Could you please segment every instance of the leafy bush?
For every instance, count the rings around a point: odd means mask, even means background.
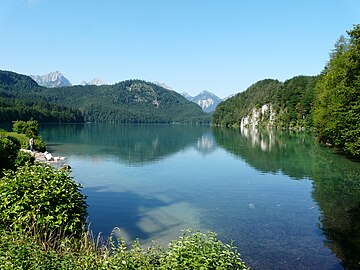
[[[2,269],[106,269],[137,269],[150,270],[157,269],[161,270],[170,269],[214,269],[248,269],[240,259],[238,254],[232,245],[226,245],[217,240],[215,233],[203,234],[199,232],[193,233],[187,229],[184,233],[177,241],[173,241],[169,246],[169,250],[166,251],[154,242],[147,248],[141,247],[139,241],[135,241],[132,246],[128,248],[125,242],[118,238],[119,244],[115,244],[115,240],[111,238],[109,245],[101,245],[91,237],[89,232],[83,234],[79,241],[73,241],[70,239],[64,240],[61,246],[56,249],[52,248],[44,248],[44,245],[39,242],[37,237],[30,235],[12,231],[0,231],[0,257],[2,260]]]
[[[41,152],[45,152],[46,150],[46,144],[38,134],[39,130],[39,126],[37,121],[36,120],[24,121],[19,121],[19,120],[13,122],[13,131],[17,133],[12,133],[14,134],[20,134],[16,136],[19,137],[21,143],[21,147],[27,149],[29,149],[29,140],[32,136],[34,139],[34,149]],[[23,133],[26,137],[22,137]],[[17,135],[12,135],[15,136]]]
[[[36,230],[46,234],[50,233],[53,234],[61,233],[65,235],[78,235],[82,233],[85,220],[87,214],[86,209],[85,196],[80,193],[80,185],[76,184],[70,175],[70,171],[64,168],[57,170],[50,166],[43,164],[36,164],[31,166],[29,164],[19,168],[16,172],[8,171],[4,172],[4,176],[0,181],[0,221],[1,219],[0,228],[7,229],[11,227],[24,230],[31,226]]]
[[[18,167],[23,166],[28,163],[29,164],[33,164],[35,160],[35,158],[31,155],[28,153],[22,151],[18,151],[17,156],[14,163],[15,167]]]
[[[216,235],[213,231],[206,234],[199,232],[191,233],[191,230],[185,230],[180,238],[170,243],[169,248],[166,252],[164,257],[161,261],[161,266],[159,269],[224,269],[248,269],[242,261],[241,262],[240,255],[232,244],[224,244],[218,240]]]
[[[23,134],[30,138],[30,137],[34,137],[38,136],[38,132],[39,128],[38,122],[35,120],[33,120],[25,121],[18,120],[13,122],[13,130],[18,133]]]
[[[17,157],[18,152],[20,149],[20,143],[16,138],[0,134],[0,174],[3,169],[10,169],[14,168],[14,164]]]

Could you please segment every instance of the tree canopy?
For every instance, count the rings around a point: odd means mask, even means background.
[[[314,106],[314,124],[316,128],[317,135],[320,141],[338,146],[348,154],[355,157],[360,157],[360,25],[355,25],[351,31],[348,31],[349,39],[341,37],[335,45],[335,49],[330,56],[330,60],[324,70],[323,74],[316,87],[316,96]]]
[[[28,120],[32,118],[42,122],[93,122],[150,123],[171,123],[175,122],[186,123],[209,123],[211,115],[203,112],[200,107],[177,93],[151,83],[139,80],[128,80],[112,85],[97,86],[93,85],[65,87],[59,88],[47,88],[38,86],[30,77],[7,71],[0,71],[0,121],[7,122],[15,120]]]
[[[360,158],[360,27],[358,23],[352,30],[348,31],[348,38],[341,36],[335,45],[334,49],[330,54],[330,59],[321,74],[317,76],[297,76],[282,83],[276,80],[268,79],[260,81],[251,86],[245,91],[219,104],[213,115],[212,123],[221,126],[239,126],[243,119],[256,112],[259,116],[257,126],[274,126],[284,128],[315,128],[319,141],[336,146],[350,156]],[[273,121],[261,114],[260,108],[265,105],[271,108]]]

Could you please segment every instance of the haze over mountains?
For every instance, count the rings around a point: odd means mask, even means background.
[[[213,93],[208,91],[203,91],[194,97],[191,96],[185,92],[181,93],[185,98],[195,103],[201,107],[203,111],[208,112],[213,112],[217,106],[222,100],[222,99],[217,96]],[[46,88],[65,87],[74,85],[59,71],[55,71],[48,74],[42,75],[41,76],[37,75],[29,75],[34,80],[41,86],[48,87]],[[89,85],[98,85],[96,86],[107,85],[104,81],[98,78],[95,78],[89,82],[83,81],[80,85],[84,86]],[[156,81],[152,83],[171,91],[175,91],[174,89],[166,84],[161,82]]]

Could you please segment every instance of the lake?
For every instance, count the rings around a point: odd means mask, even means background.
[[[223,242],[234,240],[243,260],[254,269],[359,269],[360,255],[360,164],[346,159],[332,150],[317,144],[313,137],[304,133],[277,132],[213,128],[200,126],[167,125],[71,124],[65,125],[41,125],[40,133],[48,145],[48,150],[55,155],[68,157],[66,161],[72,168],[72,175],[83,187],[82,192],[87,195],[89,219],[93,231],[107,237],[115,227],[120,228],[122,237],[132,242],[137,236],[145,245],[155,238],[164,245],[181,234],[181,230],[190,227],[194,230],[215,231]]]

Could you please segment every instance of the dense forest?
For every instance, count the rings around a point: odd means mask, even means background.
[[[185,123],[209,123],[211,116],[203,112],[199,106],[187,100],[179,94],[152,83],[139,80],[128,80],[112,85],[94,86],[96,85],[66,87],[55,89],[47,89],[41,94],[50,102],[69,106],[73,108],[79,108],[83,113],[86,121],[95,122],[111,122],[134,123],[172,123],[176,122]]]
[[[111,85],[96,86],[92,85],[55,88],[47,88],[38,86],[30,77],[7,71],[0,71],[0,121],[26,120],[32,118],[42,122],[110,122],[133,123],[209,123],[211,115],[203,112],[200,107],[186,99],[176,92],[167,90],[157,85],[139,80],[130,80]]]
[[[315,85],[318,79],[318,76],[297,76],[282,83],[277,80],[269,79],[262,80],[257,82],[251,86],[245,91],[240,93],[233,97],[219,104],[213,115],[213,124],[223,126],[240,126],[243,118],[254,113],[254,111],[260,110],[263,105],[268,104],[271,109],[271,113],[275,116],[272,122],[268,114],[262,113],[255,126],[272,126],[288,128],[291,127],[308,127],[312,125],[312,118],[311,103],[313,99]]]
[[[350,38],[341,37],[336,44],[329,61],[320,75],[316,76],[297,76],[282,83],[276,80],[268,79],[260,81],[252,85],[245,91],[219,104],[213,115],[212,124],[220,126],[247,127],[257,128],[262,127],[273,127],[302,129],[306,128],[313,129],[319,140],[327,144],[336,146],[349,156],[359,158],[360,154],[360,25],[355,25],[353,29],[347,32]]]
[[[0,71],[0,122],[10,122],[16,120],[24,120],[35,119],[41,122],[58,122],[71,123],[84,122],[83,116],[79,110],[73,109],[63,106],[61,106],[47,102],[39,93],[45,89],[39,85],[29,77],[12,72],[6,71]]]

